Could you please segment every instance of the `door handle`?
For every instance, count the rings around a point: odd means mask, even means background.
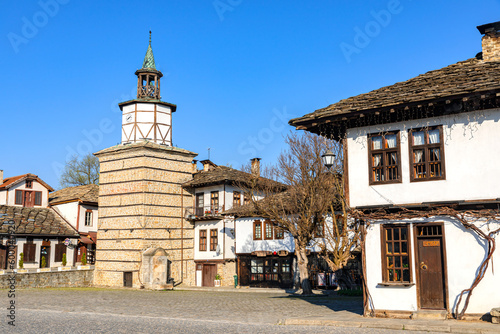
[[[420,263],[420,268],[423,270],[427,270],[427,265],[423,262]]]

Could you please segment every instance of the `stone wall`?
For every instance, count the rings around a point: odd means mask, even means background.
[[[485,34],[482,39],[482,44],[483,60],[488,61],[500,61],[500,32],[496,31],[492,31]]]
[[[88,287],[92,286],[94,270],[89,268],[88,270],[77,270],[30,273],[19,273],[15,275],[16,283],[15,289],[28,288],[50,288],[73,287]],[[10,286],[9,278],[13,277],[11,273],[6,273],[0,276],[0,289],[8,289]]]
[[[222,278],[221,282],[221,286],[226,287],[234,287],[234,275],[237,275],[236,265],[236,261],[228,261],[221,264],[217,264],[217,272]]]
[[[182,189],[182,184],[192,178],[193,167],[191,163],[196,154],[179,148],[169,147],[148,142],[140,142],[131,144],[120,145],[106,149],[95,154],[100,160],[100,181],[99,204],[98,239],[96,253],[96,272],[94,276],[94,284],[100,286],[113,286],[118,287],[124,285],[124,272],[132,272],[132,287],[139,287],[144,285],[143,255],[146,250],[160,248],[165,251],[169,264],[170,275],[176,283],[181,281],[187,284],[194,284],[193,258],[194,232],[194,225],[185,219],[186,209],[192,208],[193,202],[192,195]]]

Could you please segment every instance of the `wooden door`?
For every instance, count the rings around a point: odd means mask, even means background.
[[[126,287],[133,287],[133,273],[131,272],[124,272],[123,275],[123,286]]]
[[[24,207],[34,207],[34,192],[32,191],[24,191]]]
[[[40,268],[42,268],[42,257],[45,257],[46,264],[45,268],[50,268],[50,246],[41,246],[40,257],[40,262],[39,260]]]
[[[249,285],[250,281],[250,276],[249,263],[250,259],[246,257],[243,257],[238,260],[239,268],[238,274],[239,285],[244,286],[245,286]]]
[[[417,238],[418,250],[419,282],[420,308],[437,309],[445,309],[445,292],[442,243],[442,237],[432,237],[430,238]]]
[[[210,287],[214,287],[215,285],[214,281],[217,273],[215,264],[205,264],[204,263],[203,268],[202,286]]]

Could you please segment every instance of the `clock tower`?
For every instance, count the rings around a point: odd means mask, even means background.
[[[176,111],[176,105],[161,101],[160,88],[160,80],[163,74],[156,69],[153,51],[151,45],[151,33],[150,31],[149,45],[143,63],[142,68],[135,72],[138,78],[136,99],[120,103],[119,106],[122,111],[122,144],[133,143],[143,141],[148,141],[168,146],[172,146],[172,113]]]

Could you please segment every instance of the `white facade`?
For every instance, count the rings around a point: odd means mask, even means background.
[[[195,237],[194,260],[216,260],[235,259],[235,252],[234,219],[227,218],[225,219],[210,220],[204,221],[199,221],[195,223]],[[217,246],[215,250],[211,250],[210,243],[210,230],[217,230]],[[206,251],[200,251],[200,230],[206,231]]]
[[[288,232],[284,232],[283,239],[276,239],[273,235],[273,239],[265,240],[263,237],[262,240],[254,240],[254,220],[266,221],[261,217],[248,217],[244,218],[239,218],[235,220],[236,230],[236,254],[248,254],[257,251],[271,251],[271,252],[283,250],[293,253],[295,248],[294,239]]]
[[[94,205],[82,204],[77,201],[52,205],[52,208],[58,212],[76,229],[80,232],[86,233],[93,232],[97,232],[98,211],[98,207]],[[87,225],[87,221],[86,217],[90,215],[89,225]]]
[[[458,222],[446,217],[439,217],[431,219],[417,219],[402,221],[373,222],[367,227],[366,252],[367,285],[373,300],[375,310],[410,311],[418,311],[417,285],[418,281],[416,263],[417,250],[415,246],[414,223],[431,222],[444,223],[444,233],[445,263],[447,271],[445,278],[445,285],[448,291],[446,303],[448,311],[454,312],[458,296],[462,290],[469,288],[474,280],[476,272],[485,255],[485,249],[483,244],[479,243],[474,233],[469,232]],[[410,236],[409,240],[411,253],[410,265],[411,283],[406,285],[392,286],[383,283],[381,262],[385,260],[381,256],[381,223],[410,223]],[[498,250],[497,250],[483,279],[474,291],[467,309],[468,314],[480,314],[488,312],[491,308],[496,307],[500,298],[500,290],[496,288],[500,282],[500,276],[492,271],[500,265]],[[500,227],[499,223],[481,227],[483,231],[487,232]],[[464,306],[465,295],[459,310]]]
[[[350,207],[356,207],[395,204],[412,204],[426,202],[432,202],[474,200],[488,200],[500,198],[500,149],[498,145],[500,138],[500,110],[478,111],[419,120],[349,129],[347,134],[348,164]],[[408,140],[408,130],[431,126],[442,125],[443,131],[445,166],[446,179],[420,182],[410,182],[410,156]],[[400,150],[402,183],[369,185],[369,164],[367,150],[367,134],[381,134],[385,132],[399,130],[400,138]]]
[[[122,143],[135,142],[147,139],[158,144],[164,144],[168,146],[172,146],[172,108],[161,103],[156,103],[152,102],[148,103],[133,102],[129,104],[121,106],[122,110]]]
[[[26,269],[33,269],[40,268],[40,261],[41,257],[40,255],[43,239],[35,236],[34,235],[33,242],[36,246],[35,257],[35,262],[26,262],[25,258],[23,268]],[[49,255],[50,259],[47,267],[51,268],[54,267],[59,267],[63,266],[62,262],[55,262],[55,246],[59,241],[56,239],[47,239],[51,241],[50,249],[50,253]],[[16,258],[17,256],[16,268],[19,268],[20,255],[23,251],[24,245],[27,241],[26,238],[16,238],[17,252]],[[66,266],[74,266],[74,256],[75,248],[66,247],[66,257],[67,261]]]
[[[34,205],[34,207],[47,207],[48,205],[49,190],[43,185],[36,180],[32,180],[32,187],[27,189],[26,185],[26,181],[24,180],[4,190],[0,190],[0,205],[19,206],[24,206],[21,204],[16,204],[15,201],[16,190],[21,191],[41,192],[41,205]]]

